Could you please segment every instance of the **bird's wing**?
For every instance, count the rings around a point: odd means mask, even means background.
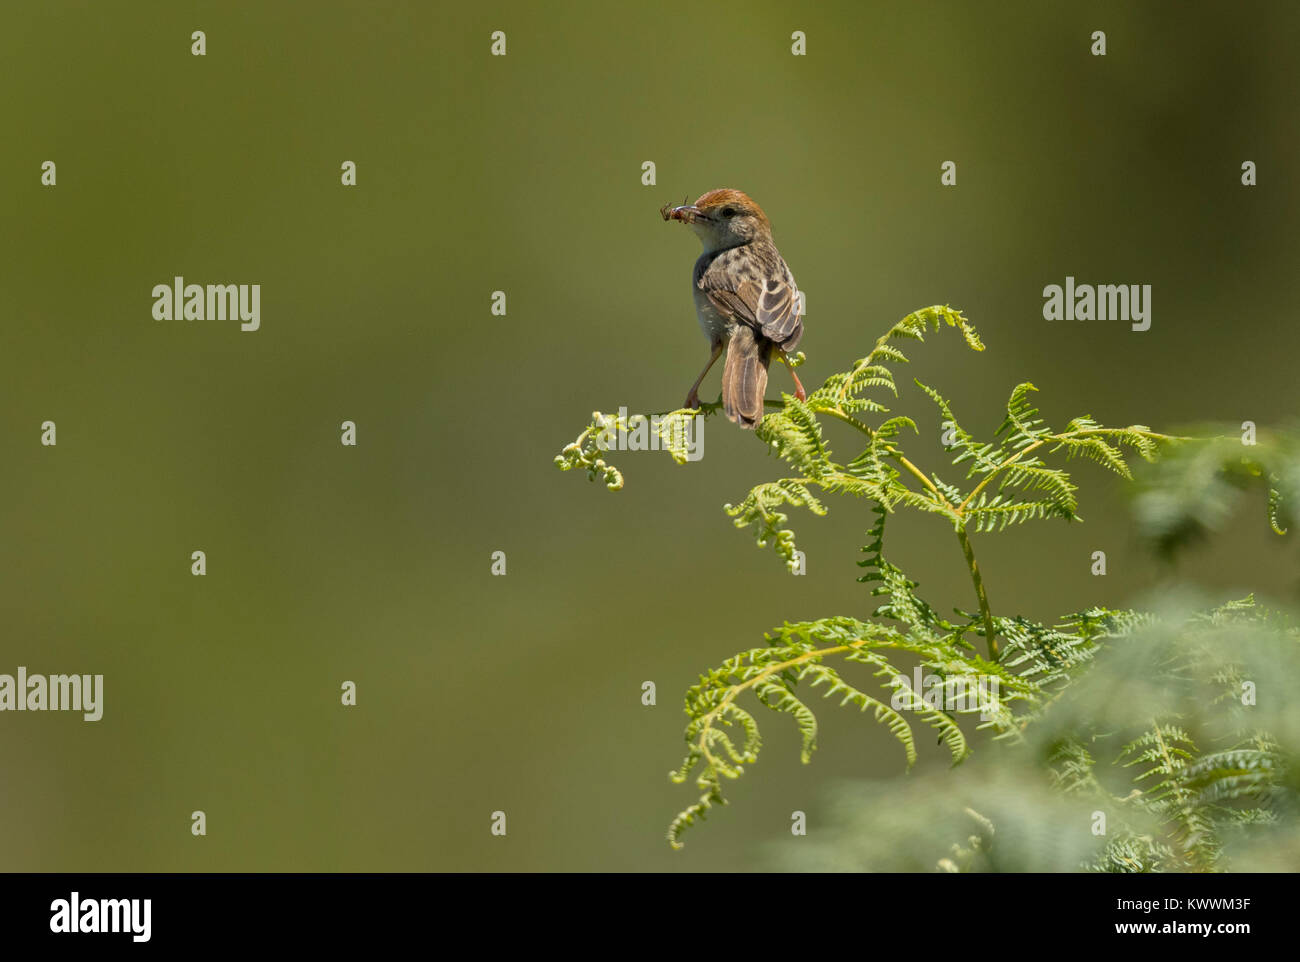
[[[802,335],[798,293],[793,284],[772,276],[763,280],[747,279],[739,282],[727,272],[709,270],[700,277],[699,285],[717,310],[735,321],[749,325],[786,350],[792,350]]]
[[[764,282],[764,288],[758,304],[757,318],[765,335],[786,350],[793,350],[802,335],[803,326],[799,311],[799,297],[794,285],[782,279],[770,278]]]

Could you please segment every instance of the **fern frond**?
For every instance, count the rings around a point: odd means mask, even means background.
[[[974,504],[967,507],[965,514],[967,521],[974,524],[976,531],[1001,531],[1011,525],[1054,517],[1069,519],[1075,518],[1072,501],[1063,501],[1050,497],[1033,501],[1017,501],[999,494],[992,496],[982,493]]]
[[[1227,526],[1244,490],[1262,490],[1267,521],[1273,531],[1281,536],[1295,525],[1295,505],[1300,504],[1300,430],[1261,433],[1253,439],[1243,437],[1238,425],[1205,425],[1199,431],[1215,437],[1192,444],[1179,444],[1143,473],[1134,505],[1140,531],[1165,555],[1173,555]]]
[[[783,410],[766,415],[755,429],[758,437],[769,444],[773,451],[799,472],[811,478],[818,478],[831,471],[831,453],[823,438],[821,426],[809,406],[793,397],[788,397]]]
[[[1277,778],[1283,764],[1279,755],[1273,751],[1243,748],[1238,748],[1203,755],[1186,766],[1183,774],[1186,790],[1195,793],[1197,804],[1203,806],[1216,805],[1248,799],[1270,804],[1278,789]]]
[[[988,474],[998,470],[1006,459],[1005,454],[998,445],[988,442],[979,442],[960,425],[952,411],[950,404],[937,390],[914,378],[914,383],[935,402],[954,439],[947,447],[947,451],[955,451],[956,455],[951,461],[955,465],[971,462],[965,477],[969,478],[979,474]]]
[[[858,360],[848,372],[831,376],[819,390],[810,395],[808,402],[812,409],[820,411],[834,411],[847,415],[864,411],[883,412],[889,410],[878,402],[863,396],[869,388],[883,388],[896,398],[897,392],[893,374],[887,365],[905,363],[908,359],[904,353],[889,342],[897,340],[923,341],[929,329],[941,330],[945,325],[959,329],[967,343],[974,350],[982,351],[984,347],[973,327],[960,312],[945,306],[936,305],[909,314],[883,334],[868,355]]]
[[[1014,388],[1008,401],[1006,419],[994,434],[1005,435],[1004,445],[1011,450],[1016,451],[1050,435],[1051,431],[1038,416],[1038,409],[1033,406],[1029,396],[1031,392],[1037,392],[1037,388],[1030,382],[1023,382]]]
[[[803,702],[784,686],[774,681],[764,680],[755,684],[753,689],[759,701],[772,710],[787,713],[794,717],[801,735],[801,761],[805,763],[811,762],[811,756],[816,746],[817,726],[816,718]]]
[[[1039,686],[996,664],[955,650],[937,617],[906,635],[894,628],[847,617],[834,617],[811,622],[788,623],[766,635],[768,646],[741,652],[706,674],[686,694],[688,752],[682,766],[670,776],[680,784],[699,768],[696,784],[704,791],[700,800],[677,815],[668,831],[675,848],[683,831],[721,801],[721,780],[739,778],[744,766],[757,761],[762,741],[753,715],[735,710],[736,699],[750,692],[762,705],[793,718],[801,736],[801,761],[809,762],[816,747],[817,718],[797,690],[802,685],[827,697],[839,696],[841,706],[855,705],[885,727],[901,746],[909,768],[917,758],[916,736],[908,713],[936,732],[956,765],[971,753],[971,745],[955,716],[979,713],[983,724],[1003,731],[1014,727],[1013,702],[1038,696]],[[906,672],[890,660],[897,651],[919,656],[926,673],[940,679],[923,694],[912,689]],[[875,695],[825,663],[830,656],[867,666],[881,691]],[[746,735],[743,749],[718,729],[734,719]],[[922,611],[925,603],[917,602],[913,610]],[[911,584],[899,572],[900,584]]]
[[[823,664],[811,664],[803,667],[798,676],[800,681],[810,679],[810,687],[815,688],[822,683],[828,686],[823,696],[827,698],[843,694],[839,705],[856,704],[861,711],[872,710],[874,720],[884,725],[904,749],[907,767],[911,768],[917,757],[915,742],[910,725],[901,713],[886,703],[846,683],[837,672]]]
[[[771,540],[777,553],[792,571],[798,566],[794,531],[784,527],[789,516],[779,509],[787,505],[806,508],[815,515],[825,515],[827,509],[809,489],[814,480],[807,478],[788,478],[773,482],[756,485],[739,505],[725,505],[724,510],[733,517],[736,528],[754,527],[756,541],[759,547],[765,547]]]
[[[599,411],[593,412],[589,423],[574,441],[564,447],[554,462],[560,470],[566,471],[578,468],[586,471],[590,480],[602,479],[609,490],[620,490],[624,483],[622,472],[604,459],[609,450],[666,450],[677,464],[687,464],[692,452],[691,437],[702,419],[718,405],[706,405],[699,409],[682,409],[651,415],[604,414]]]
[[[1270,526],[1274,532],[1280,535],[1284,535],[1288,532],[1290,525],[1289,515],[1290,511],[1289,506],[1285,505],[1281,492],[1275,488],[1270,488],[1268,493],[1267,514]],[[1289,520],[1284,521],[1284,517]]]

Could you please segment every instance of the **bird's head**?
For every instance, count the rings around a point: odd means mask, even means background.
[[[700,238],[706,252],[731,248],[750,243],[758,239],[771,237],[771,227],[767,217],[757,203],[741,191],[724,188],[707,192],[692,205],[662,208],[661,213],[665,220],[677,220],[689,225]]]

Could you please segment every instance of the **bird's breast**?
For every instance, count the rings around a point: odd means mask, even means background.
[[[718,255],[714,252],[706,252],[697,260],[692,273],[692,292],[698,320],[701,330],[711,343],[724,342],[728,341],[736,323],[718,310],[701,286],[701,280]]]
[[[693,284],[693,290],[694,300],[699,324],[702,331],[711,343],[729,340],[735,323],[716,308],[706,293],[699,288],[698,284]]]

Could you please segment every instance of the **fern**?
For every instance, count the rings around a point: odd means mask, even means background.
[[[976,753],[979,733],[998,744],[1016,778],[1054,819],[1079,802],[1105,814],[1113,830],[1060,848],[1070,868],[1100,871],[1204,870],[1217,867],[1251,832],[1267,831],[1295,806],[1294,750],[1300,726],[1283,713],[1261,713],[1241,705],[1241,689],[1263,677],[1296,675],[1296,632],[1248,598],[1197,614],[1088,608],[1045,624],[1015,613],[993,611],[969,535],[1045,519],[1079,520],[1078,489],[1066,468],[1076,458],[1088,459],[1131,481],[1133,455],[1156,466],[1142,482],[1138,508],[1147,532],[1171,546],[1222,517],[1209,509],[1197,485],[1268,485],[1268,517],[1275,531],[1290,527],[1300,483],[1300,446],[1272,436],[1248,457],[1218,441],[1160,434],[1141,424],[1112,428],[1080,415],[1057,431],[1040,414],[1029,381],[1012,388],[1000,426],[984,439],[967,429],[938,388],[915,382],[941,413],[953,478],[925,472],[906,456],[903,439],[918,432],[914,420],[887,407],[898,395],[895,369],[909,360],[900,342],[921,342],[933,330],[956,329],[973,351],[985,348],[961,312],[938,306],[911,313],[884,333],[866,355],[827,379],[802,402],[787,394],[761,422],[755,434],[790,470],[789,475],[757,484],[727,514],[793,569],[798,559],[789,508],[825,516],[829,494],[866,500],[873,515],[858,564],[875,606],[861,619],[845,615],[785,624],[765,635],[766,645],[741,652],[704,674],[685,696],[687,754],[671,779],[694,782],[701,795],[670,822],[668,841],[679,848],[684,831],[727,801],[722,789],[760,759],[759,706],[789,718],[801,736],[800,760],[810,763],[818,743],[817,697],[871,716],[899,744],[906,769],[919,759],[918,725],[945,746],[954,766]],[[974,610],[941,614],[884,552],[888,516],[901,508],[943,517],[964,556],[975,598]],[[987,798],[972,797],[943,824],[962,837],[929,864],[943,871],[984,870],[1017,863],[1037,864],[1006,831],[1004,815],[1024,803],[1003,803],[1000,775],[987,780]],[[641,424],[596,412],[584,432],[555,459],[562,469],[581,468],[616,491],[624,476],[605,459],[609,438]],[[692,418],[710,418],[721,406],[658,415],[651,423],[679,464],[688,461],[683,437]],[[850,427],[857,442],[846,460],[832,448],[828,420]],[[1281,664],[1250,664],[1240,640],[1268,634],[1261,658],[1282,655]],[[908,664],[924,679],[917,691]]]
[[[639,447],[656,447],[666,451],[679,464],[687,464],[690,452],[688,440],[695,419],[703,417],[719,406],[711,405],[698,410],[680,409],[647,417],[643,415],[609,415],[594,411],[590,422],[574,441],[564,447],[554,462],[561,470],[584,469],[590,480],[602,480],[608,489],[614,491],[623,489],[624,481],[621,471],[605,459],[605,453],[629,436],[641,435]]]
[[[781,850],[782,867],[861,870],[1166,872],[1251,869],[1263,864],[1293,871],[1300,863],[1296,824],[1300,809],[1300,786],[1295,763],[1299,718],[1287,694],[1300,679],[1300,637],[1288,618],[1243,599],[1199,612],[1182,604],[1141,615],[1085,616],[1077,622],[1091,641],[1076,638],[1066,651],[1092,651],[1090,656],[1066,657],[1071,677],[1041,687],[1052,692],[1019,710],[1020,738],[963,765],[959,777],[930,774],[894,782],[858,782],[833,797],[831,820],[811,839]],[[1265,679],[1277,695],[1243,711],[1239,686],[1234,699],[1206,697],[1247,678]]]
[[[1034,695],[1038,687],[980,658],[955,655],[939,636],[868,623],[847,616],[785,625],[767,634],[768,646],[740,653],[706,674],[686,694],[688,752],[681,766],[670,775],[675,783],[685,782],[694,772],[703,795],[674,819],[668,831],[669,842],[678,848],[682,832],[722,801],[721,779],[738,779],[747,764],[757,763],[761,741],[752,715],[735,704],[740,697],[751,692],[760,704],[792,717],[802,736],[801,760],[808,764],[816,747],[817,725],[814,714],[795,691],[802,684],[825,699],[838,698],[839,706],[855,706],[884,726],[901,746],[908,767],[918,758],[914,726],[905,712],[936,732],[957,764],[970,754],[969,741],[952,715],[980,713],[986,726],[1008,729],[1014,721],[1009,702]],[[900,651],[918,656],[923,667],[944,681],[925,695],[914,691],[892,659]],[[848,678],[825,661],[836,656],[869,669],[878,691]],[[742,749],[720,726],[730,727],[738,718],[747,736]],[[988,691],[990,673],[1001,682],[996,690]]]
[[[1295,525],[1296,507],[1300,502],[1300,431],[1245,433],[1232,426],[1207,425],[1200,430],[1213,440],[1172,452],[1138,481],[1134,508],[1140,530],[1166,558],[1223,530],[1245,491],[1264,489],[1264,514],[1273,531],[1282,536]]]

